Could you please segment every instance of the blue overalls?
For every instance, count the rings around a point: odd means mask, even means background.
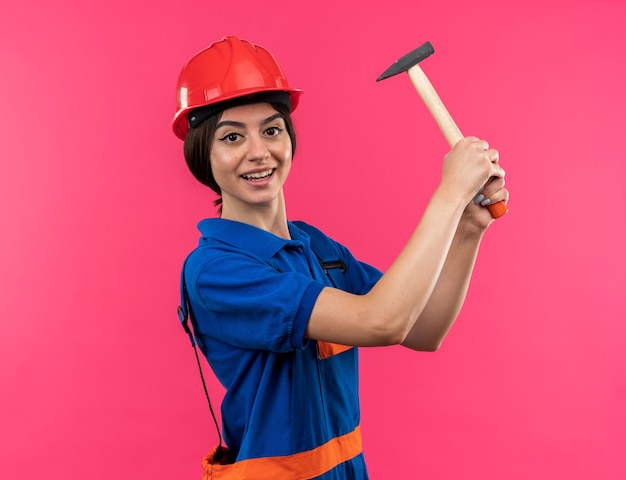
[[[222,405],[223,436],[233,463],[226,465],[214,464],[210,455],[204,460],[205,479],[232,479],[239,478],[264,479],[368,479],[361,446],[358,389],[358,350],[354,348],[305,339],[304,334],[313,305],[322,289],[333,284],[312,250],[309,235],[293,223],[288,223],[292,240],[286,240],[251,225],[220,219],[207,219],[198,224],[202,235],[198,246],[187,259],[184,274],[197,342],[215,374],[226,390]],[[336,286],[355,294],[366,294],[382,275],[377,269],[357,261],[346,248],[323,236],[336,247],[337,256],[346,268],[343,285]]]

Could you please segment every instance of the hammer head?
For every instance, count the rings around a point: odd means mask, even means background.
[[[383,73],[378,77],[376,81],[379,81],[403,72],[415,65],[434,53],[434,49],[431,43],[428,41],[416,49],[408,53],[397,60]]]

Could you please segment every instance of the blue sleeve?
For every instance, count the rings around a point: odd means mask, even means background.
[[[196,334],[213,337],[236,347],[281,352],[302,348],[306,345],[304,334],[314,303],[324,286],[313,279],[297,272],[280,272],[254,255],[245,255],[240,252],[214,251],[200,248],[190,256],[187,266],[186,279],[190,301],[194,315]]]
[[[350,293],[361,295],[368,293],[378,281],[382,277],[383,273],[378,269],[366,263],[357,260],[346,247],[337,242],[335,242],[347,267],[346,271],[348,276],[348,282],[350,286]]]
[[[294,233],[301,235],[303,234],[310,238],[310,245],[313,250],[318,250],[317,253],[320,257],[326,260],[330,260],[335,257],[333,251],[334,249],[346,266],[345,279],[342,277],[341,281],[337,283],[337,287],[354,294],[360,295],[368,293],[371,289],[382,276],[382,272],[376,268],[363,262],[358,261],[347,248],[340,243],[329,237],[320,229],[303,221],[294,221],[289,224],[295,229]]]

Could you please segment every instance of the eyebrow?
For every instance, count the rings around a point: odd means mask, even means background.
[[[226,126],[230,126],[240,128],[244,128],[246,123],[236,121],[226,120],[218,123],[216,130]],[[261,123],[261,125],[265,125],[270,123],[274,121],[275,119],[284,117],[281,113],[277,113],[265,119]]]

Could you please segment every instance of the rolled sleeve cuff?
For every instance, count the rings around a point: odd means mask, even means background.
[[[312,282],[307,288],[304,293],[294,321],[291,339],[291,346],[295,349],[301,349],[306,345],[306,341],[304,337],[305,331],[308,324],[313,307],[320,293],[325,286],[323,284]]]

